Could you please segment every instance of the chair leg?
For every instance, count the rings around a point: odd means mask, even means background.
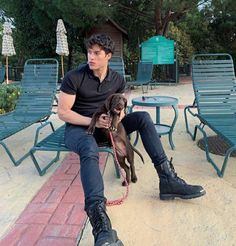
[[[235,146],[231,147],[231,148],[227,150],[225,158],[221,169],[219,173],[217,174],[221,177],[223,177],[225,171],[228,161],[229,158],[232,152],[236,150],[236,146]]]
[[[14,165],[15,166],[19,166],[23,160],[27,158],[29,155],[30,157],[30,152],[28,152],[22,156],[22,157],[17,160],[14,158],[6,144],[4,142],[0,141],[0,145],[2,145],[6,152],[9,157]]]
[[[186,132],[190,135],[193,140],[194,138],[194,134],[190,131],[189,126],[187,114],[187,112],[190,113],[193,117],[197,117],[196,116],[190,109],[192,108],[196,108],[193,106],[188,106],[184,108],[184,116],[185,122]]]
[[[147,87],[145,92],[144,87],[145,85],[142,84],[142,93],[145,94],[143,93],[148,93],[148,84],[145,86]]]
[[[121,176],[120,175],[120,168],[118,163],[117,162],[115,157],[114,156],[113,154],[113,160],[115,168],[116,174],[116,176],[119,180]]]
[[[30,155],[33,162],[40,176],[43,176],[46,172],[49,167],[54,163],[58,161],[60,156],[60,151],[57,151],[57,153],[55,157],[43,168],[41,168],[34,154],[37,151],[34,148],[30,150]]]
[[[203,135],[204,139],[205,150],[206,156],[207,161],[210,162],[213,167],[216,171],[218,176],[221,177],[223,177],[228,161],[229,157],[234,150],[236,150],[236,146],[231,147],[226,153],[223,164],[220,170],[220,168],[219,168],[210,156],[210,152],[208,146],[207,135],[205,131],[203,129],[204,126],[201,127],[201,126],[196,125],[195,127],[201,131]]]
[[[140,132],[136,131],[136,136],[133,144],[131,144],[135,147],[137,145],[139,138],[139,133]]]
[[[115,165],[116,176],[119,180],[120,176],[120,172],[119,165],[116,160],[115,156],[113,152],[113,149],[109,147],[99,147],[99,152],[105,152],[109,154],[111,154],[111,155],[113,159],[114,167]]]

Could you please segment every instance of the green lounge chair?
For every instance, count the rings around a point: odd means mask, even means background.
[[[194,56],[192,62],[192,68],[193,88],[195,96],[195,105],[186,107],[184,112],[187,132],[191,135],[192,139],[196,139],[197,130],[202,131],[205,146],[206,158],[212,165],[217,172],[218,176],[223,177],[228,160],[232,152],[236,150],[236,83],[234,70],[234,66],[232,58],[229,54],[200,54]],[[230,146],[226,153],[222,166],[220,168],[211,157],[208,147],[208,141],[207,134],[203,127],[208,127],[219,136],[225,140]],[[187,111],[193,116],[198,118],[199,124],[195,125],[194,133],[190,133],[187,117]],[[193,112],[193,107],[196,106],[197,112]]]
[[[5,75],[5,66],[1,65],[0,68],[0,84],[4,81]]]
[[[124,62],[122,58],[118,56],[112,56],[112,57],[109,61],[109,67],[113,70],[117,72],[123,76],[125,79],[125,75]]]
[[[44,121],[48,119],[52,113],[52,108],[55,92],[56,94],[56,88],[58,73],[58,64],[57,60],[53,59],[31,59],[26,61],[24,68],[24,74],[23,78],[21,82],[21,90],[19,98],[17,102],[15,110],[6,114],[0,116],[0,143],[6,151],[14,165],[17,166],[28,156],[29,156],[29,152],[22,156],[20,159],[16,160],[13,156],[10,150],[4,142],[4,140],[8,138],[14,134],[30,126],[35,123]]]

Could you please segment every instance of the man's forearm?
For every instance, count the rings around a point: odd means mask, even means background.
[[[88,126],[90,124],[91,120],[91,118],[89,117],[83,116],[71,110],[70,111],[64,112],[62,112],[58,113],[59,118],[64,121],[68,123],[75,124],[75,125],[79,125]]]

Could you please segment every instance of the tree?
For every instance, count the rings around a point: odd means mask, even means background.
[[[197,53],[214,53],[225,52],[233,54],[236,47],[236,7],[233,0],[212,0],[211,2],[203,6],[199,9],[194,9],[186,14],[186,16],[178,23],[178,27],[186,31],[191,38],[191,41]]]
[[[142,42],[155,35],[160,35],[172,38],[178,43],[177,50],[181,63],[186,63],[190,59],[186,57],[192,54],[193,47],[189,35],[182,29],[177,26],[190,10],[198,11],[198,6],[208,1],[206,0],[191,0],[193,1],[185,0],[140,0],[136,1],[128,0],[107,0],[108,3],[115,9],[113,18],[125,28],[127,29],[129,38],[126,48],[125,56],[126,64],[132,64],[129,66],[133,67],[133,63],[137,63],[137,60],[140,59],[140,45]],[[174,39],[180,37],[182,34],[183,36],[182,41]],[[169,23],[172,23],[172,29],[169,28]]]
[[[231,53],[236,49],[236,41],[235,36],[236,30],[236,6],[233,0],[134,0],[72,0],[74,1],[62,0],[45,1],[39,0],[16,0],[12,1],[6,0],[0,0],[1,11],[0,15],[10,19],[15,27],[13,35],[18,58],[18,63],[22,64],[24,60],[29,57],[56,57],[55,49],[56,45],[56,25],[59,18],[63,19],[66,27],[70,54],[67,60],[70,68],[74,63],[77,64],[86,58],[80,54],[85,52],[83,43],[87,33],[94,25],[103,23],[109,17],[113,19],[127,30],[129,39],[125,46],[126,62],[132,61],[139,59],[139,46],[142,42],[155,35],[161,35],[175,39],[181,48],[180,55],[186,62],[186,57],[191,54],[189,46],[194,47],[195,52],[218,52],[223,51]],[[177,41],[174,35],[180,38],[181,41]],[[169,23],[173,23],[170,28]]]
[[[191,41],[191,39],[189,35],[183,30],[179,28],[171,22],[170,25],[168,37],[176,41],[176,55],[178,59],[179,64],[181,65],[188,64],[190,63],[190,59],[193,55],[195,50]]]
[[[11,17],[16,30],[15,33],[16,47],[18,56],[21,57],[20,62],[21,62],[28,57],[52,57],[56,56],[55,50],[56,46],[56,25],[59,18],[63,18],[68,34],[68,39],[70,54],[68,59],[69,67],[72,63],[72,59],[78,51],[81,53],[86,32],[98,22],[103,22],[110,12],[109,6],[103,1],[90,0],[90,1],[81,0],[69,1],[57,0],[53,1],[27,0],[22,1],[20,0],[11,1],[5,0],[0,0],[0,4],[6,17]]]
[[[111,5],[119,10],[119,15],[126,15],[130,17],[132,16],[134,19],[138,19],[146,24],[146,26],[150,28],[155,30],[155,35],[159,35],[166,36],[168,31],[168,26],[170,22],[175,22],[181,19],[186,13],[192,9],[200,6],[211,1],[209,0],[191,0],[193,1],[185,0],[142,0],[136,1],[128,0],[130,1],[124,0],[107,0]]]
[[[206,15],[209,20],[209,28],[210,32],[214,33],[215,37],[215,41],[222,47],[221,51],[231,51],[235,50],[236,46],[236,10],[235,1],[231,0],[219,1],[221,0],[213,0],[211,5],[205,10]]]

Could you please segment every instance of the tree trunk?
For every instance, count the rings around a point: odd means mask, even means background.
[[[155,23],[155,35],[163,35],[163,31],[162,18],[161,9],[162,11],[162,0],[157,0],[154,7],[155,17],[154,15]]]
[[[187,9],[188,8],[185,8],[182,10],[178,12],[174,12],[170,9],[165,12],[165,14],[164,16],[162,12],[163,4],[163,0],[156,0],[154,8],[155,8],[154,12],[155,16],[154,15],[155,23],[155,30],[156,28],[155,35],[157,35],[166,36],[168,32],[168,26],[170,21],[173,21],[180,18],[186,13]]]

